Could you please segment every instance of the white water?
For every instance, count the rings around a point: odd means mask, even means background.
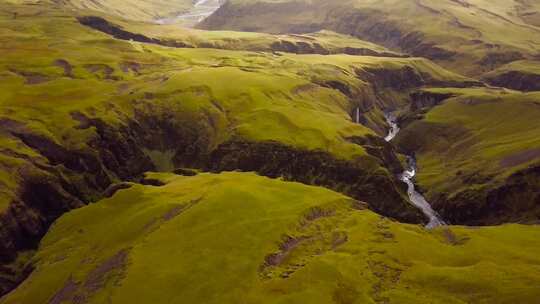
[[[420,209],[429,220],[429,222],[426,226],[427,229],[431,229],[440,226],[446,225],[445,223],[427,201],[422,194],[416,191],[413,180],[416,174],[417,168],[415,159],[409,155],[407,158],[408,168],[400,176],[400,180],[407,184],[408,188],[408,195],[410,200],[413,205]],[[391,114],[385,114],[386,120],[391,127],[388,134],[385,139],[388,142],[395,138],[400,129],[397,123],[395,116]]]
[[[193,26],[200,22],[215,12],[222,4],[223,0],[199,0],[194,4],[193,8],[186,12],[178,15],[174,17],[157,19],[155,22],[162,25],[169,24],[181,24],[187,26]]]
[[[408,162],[409,168],[403,172],[400,176],[400,180],[407,184],[408,188],[408,195],[410,200],[416,207],[420,209],[429,220],[429,222],[426,226],[426,228],[431,229],[440,226],[446,225],[444,221],[440,217],[436,211],[432,209],[431,205],[427,201],[422,194],[416,191],[413,179],[415,177],[417,168],[414,158],[408,156]]]
[[[396,121],[396,116],[390,113],[388,113],[384,115],[390,127],[388,134],[385,138],[386,141],[389,142],[393,139],[394,139],[400,130],[400,129]]]

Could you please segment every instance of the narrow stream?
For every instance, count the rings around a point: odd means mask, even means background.
[[[408,167],[400,176],[400,180],[407,184],[408,188],[408,196],[413,205],[420,209],[429,220],[429,222],[426,226],[427,229],[431,229],[440,226],[446,225],[445,223],[427,201],[422,194],[417,191],[413,180],[417,172],[416,160],[411,156],[407,156]],[[384,115],[387,122],[391,127],[385,139],[389,143],[399,133],[400,129],[397,123],[396,118],[393,114],[389,113]]]

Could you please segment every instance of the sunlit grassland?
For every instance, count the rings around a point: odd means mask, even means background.
[[[533,303],[539,295],[535,282],[540,281],[538,227],[514,225],[475,229],[456,227],[427,231],[419,226],[400,224],[380,217],[370,211],[353,208],[356,204],[349,198],[325,189],[269,179],[250,173],[224,173],[182,177],[164,174],[149,174],[153,178],[158,178],[168,183],[161,187],[134,185],[129,189],[120,191],[113,197],[69,213],[56,222],[43,241],[35,258],[36,269],[27,280],[5,299],[3,303],[42,302],[60,294],[66,301],[81,295],[90,303],[109,301],[116,303],[144,302],[237,303],[294,303],[300,301],[315,303],[330,303],[334,301],[349,303],[376,303],[388,298],[391,303],[512,303]],[[282,252],[278,263],[269,263],[269,255]]]

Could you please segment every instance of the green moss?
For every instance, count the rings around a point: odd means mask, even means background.
[[[521,61],[516,61],[503,66],[486,75],[486,76],[493,75],[502,74],[506,72],[514,71],[521,72],[527,74],[533,74],[540,75],[540,62],[536,61],[528,60],[519,60]]]
[[[295,303],[303,300],[312,303],[369,303],[385,301],[396,303],[510,303],[517,299],[522,303],[534,303],[539,295],[535,284],[540,281],[538,227],[514,225],[476,229],[460,227],[430,231],[417,226],[400,224],[384,219],[369,211],[352,208],[358,204],[348,198],[325,189],[274,180],[247,173],[200,174],[194,178],[162,174],[148,175],[168,183],[160,187],[135,185],[129,189],[120,191],[113,197],[67,214],[55,223],[42,243],[34,261],[37,267],[28,280],[6,298],[3,303],[41,303],[61,294],[68,304],[75,295],[84,296],[90,304],[108,301],[115,303],[149,302],[190,303]]]
[[[89,303],[334,303],[469,303],[532,303],[539,297],[536,283],[540,280],[538,227],[513,225],[479,229],[453,227],[448,230],[425,231],[420,227],[394,223],[360,207],[358,202],[329,190],[264,178],[251,173],[200,174],[194,178],[154,173],[147,176],[168,183],[161,187],[134,185],[110,198],[67,214],[53,225],[33,260],[37,270],[17,290],[4,299],[3,303],[46,303],[54,298],[74,302],[75,296],[85,297]],[[266,54],[275,41],[320,43],[325,49],[338,53],[345,47],[366,48],[378,52],[389,52],[386,48],[327,31],[306,35],[270,35],[250,33],[189,31],[125,21],[120,25],[154,37],[168,37],[225,49],[178,49],[117,40],[79,24],[72,13],[47,4],[23,5],[18,0],[0,4],[0,121],[14,131],[43,136],[66,148],[85,151],[87,143],[100,137],[94,127],[86,128],[75,114],[80,112],[114,126],[126,126],[143,114],[179,125],[197,126],[202,121],[209,129],[208,150],[232,138],[255,142],[274,141],[296,148],[330,152],[335,158],[353,160],[367,171],[379,172],[385,170],[359,146],[348,142],[348,137],[374,135],[375,131],[351,122],[350,111],[360,103],[377,101],[371,83],[358,77],[360,72],[376,70],[391,74],[410,68],[427,79],[439,82],[463,82],[471,79],[446,71],[426,59],[335,55]],[[528,165],[529,161],[502,168],[505,158],[539,145],[537,95],[482,89],[458,90],[459,96],[428,113],[416,126],[431,139],[438,137],[436,130],[448,127],[466,132],[467,138],[433,140],[436,149],[419,150],[420,183],[438,190],[448,186],[458,170],[473,172],[482,169],[500,179]],[[9,132],[0,134],[0,210],[4,210],[17,194],[23,168],[48,161]],[[173,153],[165,150],[149,151],[159,169],[170,170]],[[140,19],[161,6],[159,1],[131,9],[125,17]],[[406,92],[381,91],[385,105],[404,102]],[[342,83],[352,90],[352,97],[329,87],[332,82]],[[376,125],[382,121],[381,110],[375,108],[368,118]],[[12,266],[19,271],[29,255],[24,254]],[[393,9],[402,9],[406,4],[389,1]],[[70,1],[77,8],[83,1]],[[13,119],[22,125],[10,126]]]
[[[490,89],[431,89],[427,91],[442,93],[453,93],[457,95],[430,110],[422,120],[413,123],[405,129],[398,139],[398,143],[406,145],[415,136],[421,136],[415,141],[418,145],[416,153],[421,170],[418,176],[418,183],[429,192],[456,192],[465,188],[489,184],[498,184],[510,175],[539,161],[540,152],[535,152],[540,145],[540,109],[537,102],[540,97],[539,93],[521,93],[514,91]],[[475,177],[478,182],[465,182],[466,177]]]
[[[97,1],[79,0],[69,0],[62,4],[68,8],[91,12],[98,12],[120,16],[120,17],[135,20],[152,21],[159,17],[167,17],[174,16],[180,12],[187,11],[192,8],[194,3],[190,0],[166,1],[162,0],[152,1],[130,0]]]
[[[268,51],[276,50],[283,51],[287,51],[285,47],[290,46],[289,52],[309,52],[335,54],[350,52],[354,50],[364,50],[376,54],[384,56],[403,56],[400,53],[391,51],[385,47],[366,41],[360,40],[354,37],[325,30],[313,33],[305,34],[291,34],[275,35],[263,33],[230,31],[206,31],[181,27],[177,25],[155,25],[142,22],[134,22],[106,16],[106,19],[111,21],[132,32],[139,33],[149,37],[167,40],[179,41],[193,46],[235,50]]]
[[[114,126],[125,125],[128,119],[133,119],[136,111],[153,111],[164,117],[174,116],[174,120],[189,124],[203,120],[212,128],[212,136],[209,140],[209,150],[233,137],[251,141],[276,141],[299,148],[331,152],[336,158],[351,159],[366,156],[365,151],[360,146],[347,142],[345,138],[375,133],[366,127],[352,123],[349,115],[356,102],[338,91],[324,86],[327,82],[338,81],[352,87],[358,99],[375,100],[369,84],[357,78],[355,71],[365,68],[398,71],[406,65],[437,80],[463,81],[467,79],[443,70],[426,60],[414,59],[335,55],[330,56],[259,53],[244,51],[205,49],[176,49],[112,39],[108,36],[80,25],[73,16],[48,5],[15,5],[6,3],[1,5],[6,12],[20,12],[16,19],[7,13],[0,16],[2,49],[0,59],[0,116],[25,123],[25,130],[46,137],[67,148],[84,150],[86,143],[97,136],[94,128],[80,129],[81,122],[73,118],[72,113],[82,112],[89,117],[98,118]],[[383,48],[345,36],[324,32],[305,36],[276,37],[270,35],[246,33],[201,33],[201,40],[221,39],[240,49],[250,49],[250,43],[263,39],[265,46],[279,39],[305,40],[314,39],[323,44],[338,48],[347,46],[363,47],[386,52]],[[3,145],[10,150],[29,155],[33,152],[16,139],[2,136],[1,141],[15,143]],[[152,30],[152,26],[123,21],[122,26]],[[382,121],[368,115],[375,126]]]
[[[477,76],[509,62],[525,58],[533,59],[539,51],[538,45],[530,42],[540,40],[536,11],[540,9],[537,3],[529,2],[496,0],[492,3],[484,0],[452,1],[425,2],[392,0],[372,1],[349,0],[329,3],[321,0],[232,0],[222,9],[222,13],[211,16],[201,24],[202,28],[216,30],[246,30],[273,33],[285,33],[297,31],[304,28],[323,28],[346,33],[352,33],[362,39],[382,44],[390,48],[401,48],[416,55],[427,57],[448,68],[469,75]]]

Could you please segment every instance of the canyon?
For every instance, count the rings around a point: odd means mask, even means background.
[[[451,1],[387,0],[299,1],[278,0],[180,1],[172,2],[137,0],[94,1],[0,0],[0,229],[0,303],[534,303],[540,294],[540,240],[540,89],[537,84],[540,49],[539,6],[533,1]]]

